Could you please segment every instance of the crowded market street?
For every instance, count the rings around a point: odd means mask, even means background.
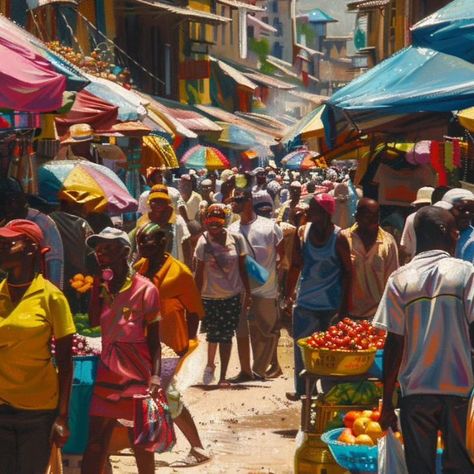
[[[0,0],[0,474],[369,474],[474,474],[474,0],[49,0]]]

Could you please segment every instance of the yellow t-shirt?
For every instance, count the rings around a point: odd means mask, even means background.
[[[59,390],[57,372],[52,361],[49,343],[51,336],[59,339],[75,332],[75,327],[68,303],[62,292],[50,282],[44,279],[42,275],[37,275],[20,301],[15,307],[11,301],[6,280],[0,283],[0,403],[6,403],[16,408],[36,410],[57,409]]]

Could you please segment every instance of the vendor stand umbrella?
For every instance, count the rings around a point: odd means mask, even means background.
[[[38,169],[39,191],[39,196],[54,205],[63,200],[81,205],[89,213],[97,213],[106,212],[113,215],[136,211],[138,207],[137,201],[131,196],[126,187],[117,175],[111,170],[103,166],[84,160],[60,160],[47,162]]]
[[[188,169],[201,169],[205,168],[210,171],[228,169],[231,167],[229,160],[224,155],[224,154],[217,149],[212,147],[205,147],[201,145],[197,145],[188,150],[183,156],[180,161],[180,165]]]
[[[141,172],[143,175],[148,167],[156,167],[164,169],[176,169],[180,167],[174,150],[170,143],[163,137],[151,134],[142,138],[142,151],[140,165],[141,163]]]
[[[294,151],[285,156],[281,161],[282,166],[286,169],[290,170],[294,170],[301,171],[313,169],[319,167],[315,161],[315,160],[319,155],[318,153],[305,149],[302,150]]]

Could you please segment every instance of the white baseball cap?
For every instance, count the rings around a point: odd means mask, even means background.
[[[115,240],[120,241],[124,245],[131,248],[131,243],[129,237],[127,233],[119,229],[112,227],[105,227],[100,233],[89,236],[86,240],[86,244],[91,248],[95,248],[97,244],[104,240],[108,241]]]

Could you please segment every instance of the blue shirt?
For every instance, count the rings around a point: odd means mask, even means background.
[[[460,232],[460,236],[458,241],[456,247],[455,257],[459,258],[470,263],[474,263],[474,226],[470,226]]]
[[[296,302],[297,306],[316,311],[338,310],[341,303],[342,293],[342,263],[336,251],[336,242],[341,228],[336,226],[333,233],[323,247],[316,247],[311,243],[308,236],[311,223],[305,227],[303,242],[303,265],[298,286],[298,292]]]

